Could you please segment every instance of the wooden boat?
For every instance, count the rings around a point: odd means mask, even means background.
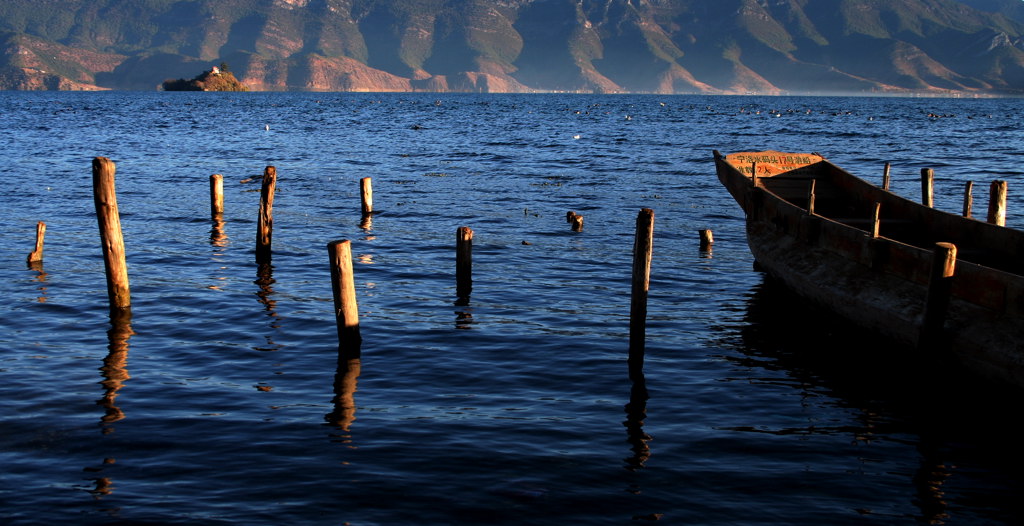
[[[828,309],[862,327],[900,343],[926,356],[953,358],[980,376],[1024,388],[1024,232],[945,212],[903,198],[856,177],[815,154],[795,154],[771,151],[735,153],[727,156],[714,152],[718,178],[745,211],[748,243],[759,267],[805,300]]]

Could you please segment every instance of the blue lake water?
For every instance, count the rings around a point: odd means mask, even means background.
[[[808,309],[754,271],[740,210],[715,178],[711,150],[816,152],[876,183],[891,161],[894,192],[916,197],[921,167],[936,169],[936,207],[959,212],[965,180],[975,180],[976,210],[984,211],[989,180],[1010,181],[1009,226],[1024,227],[1019,185],[1024,173],[1024,117],[1018,101],[888,98],[267,93],[7,93],[0,93],[3,227],[0,231],[0,400],[0,518],[4,524],[485,524],[909,524],[1020,524],[1024,458],[1016,438],[1021,397],[994,391]],[[111,324],[91,186],[90,160],[99,155],[117,162],[117,190],[132,290],[130,322]],[[637,211],[646,206],[656,216],[643,393],[627,376],[631,252]],[[339,360],[326,245],[335,239],[351,239],[363,342],[360,360]],[[260,269],[253,260],[261,172],[268,164],[277,168],[272,267]],[[473,228],[473,291],[469,305],[455,305],[455,230]],[[225,176],[226,212],[220,229],[209,218],[208,177],[215,172]],[[372,177],[376,212],[369,225],[360,221],[359,178]],[[37,220],[47,222],[44,263],[27,267]],[[699,252],[697,230],[713,228],[716,243],[711,254]],[[572,209],[586,217],[583,232],[571,232],[564,215]]]

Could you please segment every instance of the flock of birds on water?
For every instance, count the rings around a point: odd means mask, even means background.
[[[783,110],[775,109],[762,110],[757,108],[749,109],[745,106],[740,106],[735,113],[757,115],[765,114],[780,118],[784,114],[802,114],[811,115],[817,113],[822,115],[845,116],[857,115],[852,110],[834,111],[826,111],[822,110],[817,112],[811,109],[787,109]],[[925,114],[928,118],[956,118],[958,114],[949,114],[929,112]],[[565,111],[571,111],[576,114],[591,115],[591,110],[577,110],[566,108]],[[983,115],[966,115],[967,119],[980,118],[992,118],[991,114]],[[440,107],[446,103],[438,98],[429,104]],[[710,112],[718,113],[713,106],[707,105],[703,109]],[[368,104],[385,104],[384,100],[371,100]],[[698,109],[696,104],[688,104],[685,109],[693,110]],[[590,108],[600,108],[604,103],[592,103]],[[477,101],[476,104],[491,105],[491,101]],[[624,120],[632,120],[633,116],[625,113]],[[659,107],[669,107],[666,102],[658,102]],[[415,101],[399,101],[399,103],[418,103]],[[319,99],[314,102],[319,105],[325,101]],[[611,111],[605,111],[604,114],[611,114]],[[513,103],[513,109],[519,106]],[[874,118],[868,116],[869,120]]]
[[[710,113],[722,115],[750,115],[754,116],[765,115],[778,118],[784,115],[831,115],[836,117],[845,116],[857,116],[855,112],[850,110],[830,111],[822,110],[816,111],[808,108],[796,109],[762,109],[754,107],[741,106],[736,110],[718,111],[714,106],[708,105],[698,109],[698,105],[690,104],[683,106],[676,106],[676,109],[703,110]],[[588,106],[592,109],[576,109],[568,108],[564,109],[578,115],[589,115],[596,113],[612,114],[612,111],[601,111],[597,109],[604,105],[603,103],[594,103]],[[954,113],[943,113],[929,112],[922,115],[929,119],[946,119],[960,117]],[[982,114],[978,115],[965,115],[966,119],[985,118],[992,118],[993,114]],[[439,107],[450,103],[440,100],[434,100],[428,104]],[[367,104],[384,104],[385,100],[370,100]],[[633,120],[634,116],[628,113],[623,115],[623,119],[627,121]],[[490,105],[491,101],[478,101],[474,104]],[[63,111],[74,111],[70,108],[54,111],[54,115]],[[660,107],[669,107],[666,102],[657,102]],[[270,132],[270,124],[264,124],[263,129]],[[407,103],[416,104],[418,101],[399,101],[399,103]],[[326,102],[318,98],[314,103],[319,104]],[[870,121],[874,120],[875,116],[869,116],[865,118]],[[519,104],[512,104],[513,109],[519,108]],[[421,129],[421,126],[414,126],[414,129]],[[86,112],[92,108],[85,107]],[[192,104],[186,102],[186,106]]]
[[[766,115],[777,118],[786,115],[831,115],[837,117],[858,115],[853,111],[849,110],[835,111],[827,111],[821,110],[816,112],[811,109],[769,109],[765,110],[740,106],[738,110],[722,112],[717,111],[713,106],[707,105],[702,110],[715,114],[752,115]],[[929,112],[924,115],[929,119],[938,119],[957,118],[958,114]],[[577,115],[592,115],[591,110],[587,109],[582,110],[566,108],[564,109]],[[590,105],[597,113],[612,114],[612,110],[601,112],[595,108],[601,107],[603,103],[595,103]],[[983,118],[992,118],[991,113],[981,115],[967,115],[966,119]],[[429,104],[440,107],[445,104],[443,100],[436,100]],[[633,120],[633,115],[626,113],[622,118],[627,121]],[[384,104],[384,100],[371,100],[368,104]],[[410,127],[415,130],[425,129],[422,125],[417,124]],[[686,109],[693,110],[698,109],[697,105],[689,104]],[[476,104],[490,105],[491,101],[481,101]],[[658,102],[659,106],[664,107],[669,105],[664,102]],[[414,101],[399,101],[399,103],[417,103]],[[876,117],[868,116],[867,121],[873,121]],[[263,127],[266,131],[270,130],[269,123]],[[573,139],[580,139],[581,135],[573,135]],[[320,104],[324,102],[318,99],[315,103]],[[519,106],[514,104],[513,109]]]

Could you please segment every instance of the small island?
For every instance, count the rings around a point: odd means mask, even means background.
[[[227,64],[223,63],[219,67],[215,66],[209,71],[204,72],[190,80],[182,79],[169,79],[164,81],[161,87],[165,91],[248,91],[247,87],[239,81],[228,69]]]

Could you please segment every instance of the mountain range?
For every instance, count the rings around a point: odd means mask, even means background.
[[[154,90],[169,78],[191,77],[218,64],[228,64],[236,77],[253,90],[530,92],[534,91],[799,94],[803,93],[1024,95],[1024,0],[115,0],[4,0],[0,5],[0,89],[99,89]]]

